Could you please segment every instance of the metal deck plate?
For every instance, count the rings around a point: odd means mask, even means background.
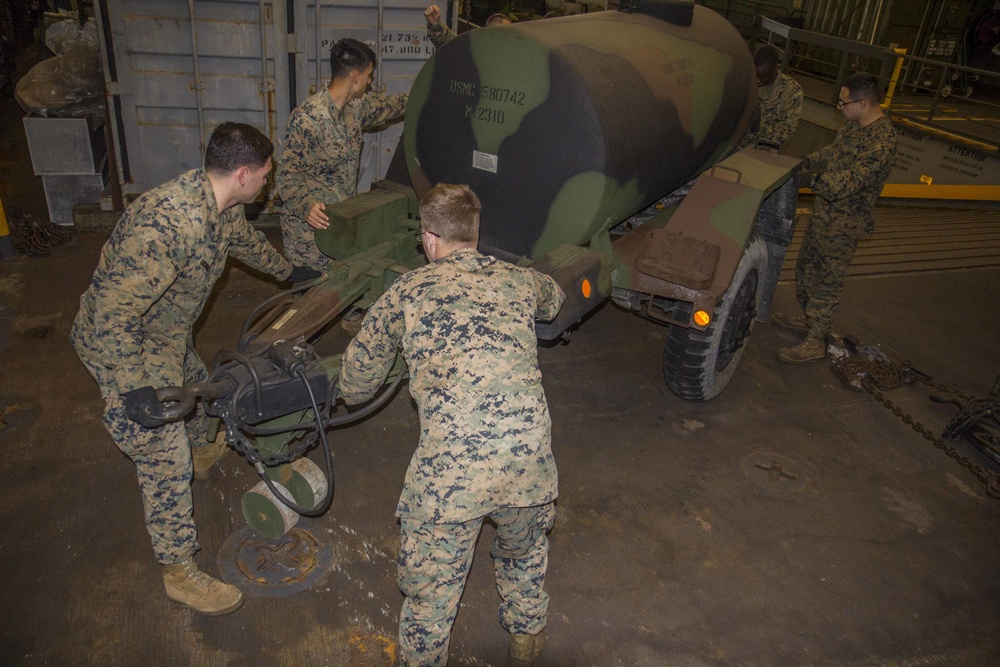
[[[298,524],[282,537],[274,540],[263,538],[248,525],[231,534],[222,545],[217,557],[218,569],[223,580],[238,587],[246,594],[253,597],[285,597],[305,590],[320,582],[333,566],[333,540],[324,532],[313,528],[302,518]]]

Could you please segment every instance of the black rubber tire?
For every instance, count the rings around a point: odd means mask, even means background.
[[[748,245],[743,254],[732,282],[716,308],[712,324],[704,331],[676,326],[669,327],[664,349],[663,367],[665,383],[670,390],[681,398],[691,401],[707,401],[718,395],[726,386],[736,370],[752,328],[763,291],[762,284],[767,275],[767,249],[764,240],[756,236]]]

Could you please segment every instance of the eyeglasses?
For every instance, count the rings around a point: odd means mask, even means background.
[[[846,106],[852,104],[863,101],[865,100],[858,100],[848,101],[846,102],[842,100],[838,100],[836,106],[839,110]]]
[[[437,238],[441,238],[441,235],[437,233],[430,231],[425,230],[420,232],[421,236],[425,234],[427,234]]]

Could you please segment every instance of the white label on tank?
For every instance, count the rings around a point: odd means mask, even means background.
[[[472,166],[477,169],[488,171],[492,173],[497,173],[498,163],[498,156],[474,150],[473,153],[473,162]]]

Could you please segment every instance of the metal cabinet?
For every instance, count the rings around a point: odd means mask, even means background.
[[[50,221],[56,224],[73,225],[73,207],[79,203],[99,203],[107,178],[107,158],[104,137],[104,125],[92,116],[81,118],[49,118],[28,115],[23,121],[34,173],[42,178]]]

